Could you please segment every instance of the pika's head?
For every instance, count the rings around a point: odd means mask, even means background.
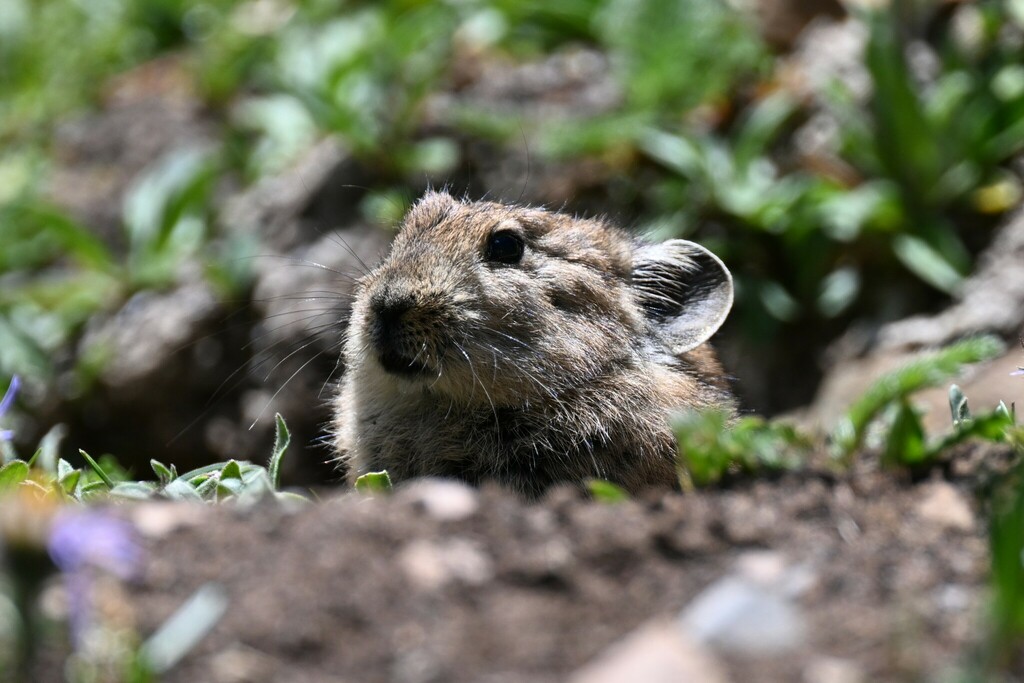
[[[705,342],[724,321],[732,302],[732,279],[720,260],[702,247],[683,240],[643,245],[604,221],[576,218],[543,210],[485,202],[461,202],[444,193],[428,193],[408,213],[386,259],[359,282],[346,349],[349,366],[380,375],[379,380],[422,387],[447,401],[512,406],[557,397],[561,390],[646,358],[683,354]]]

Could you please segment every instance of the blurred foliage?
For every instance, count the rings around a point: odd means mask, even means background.
[[[804,325],[833,322],[832,334],[855,319],[899,316],[930,287],[951,293],[969,271],[992,218],[1020,203],[1021,183],[1006,163],[1024,144],[1024,14],[1014,0],[982,0],[947,11],[925,2],[905,13],[881,3],[854,18],[868,34],[862,60],[867,94],[836,78],[812,92],[793,86],[788,57],[775,55],[763,44],[749,14],[718,0],[447,1],[205,0],[0,0],[0,328],[0,376],[21,372],[29,381],[54,380],[66,349],[92,314],[115,309],[139,290],[170,287],[196,262],[216,286],[229,290],[245,281],[218,225],[218,189],[278,173],[324,135],[341,139],[362,166],[370,184],[361,208],[366,216],[393,218],[414,186],[444,181],[461,170],[466,140],[486,139],[520,151],[524,143],[548,163],[591,160],[605,169],[610,200],[657,234],[696,234],[732,264],[738,287],[737,317],[751,338],[768,341]],[[110,100],[112,78],[159,56],[178,59],[208,114],[224,125],[221,141],[205,151],[179,150],[154,160],[125,197],[120,238],[103,237],[56,205],[48,184],[55,167],[54,133],[61,122]],[[431,94],[458,88],[468,65],[534,60],[577,46],[598,49],[609,57],[620,104],[604,114],[557,120],[525,120],[523,115],[458,105],[453,120],[438,121],[429,105]],[[834,127],[823,150],[802,150],[800,133],[818,119]]]
[[[757,473],[797,469],[805,465],[813,443],[811,439],[793,426],[780,421],[767,421],[758,417],[744,417],[732,422],[730,415],[723,411],[713,410],[681,414],[673,423],[679,446],[678,467],[681,486],[685,490],[716,484],[727,475]]]
[[[1015,409],[1002,403],[988,412],[972,415],[966,397],[957,385],[950,385],[949,394],[953,431],[929,440],[912,398],[916,392],[939,385],[962,372],[967,365],[993,359],[1006,350],[1004,344],[996,337],[978,337],[949,345],[881,376],[850,406],[825,439],[780,420],[767,420],[751,416],[734,419],[726,412],[716,410],[685,412],[672,422],[679,445],[678,465],[681,485],[685,490],[715,484],[730,475],[792,470],[806,467],[811,454],[829,452],[828,466],[842,468],[851,466],[859,449],[865,446],[878,453],[884,466],[924,471],[950,457],[952,447],[970,439],[1021,445],[1024,431],[1016,422]]]
[[[157,498],[183,501],[219,503],[229,501],[244,505],[251,505],[266,499],[304,503],[309,499],[294,493],[280,490],[280,465],[290,441],[290,434],[283,418],[277,414],[274,447],[267,466],[235,460],[207,465],[179,475],[175,467],[151,459],[152,479],[135,479],[111,456],[104,456],[98,461],[84,451],[79,451],[84,466],[76,467],[58,456],[59,430],[45,437],[31,458],[21,458],[8,446],[0,451],[0,493],[28,488],[43,496],[52,497],[64,503],[77,503],[152,499]]]

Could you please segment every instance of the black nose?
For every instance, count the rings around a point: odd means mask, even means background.
[[[395,298],[397,297],[380,296],[382,297],[374,297],[370,302],[370,310],[373,311],[378,323],[388,328],[395,327],[401,324],[401,317],[413,307],[413,302],[411,298],[407,297]]]
[[[384,332],[390,333],[386,336],[392,336],[401,330],[402,320],[406,313],[414,307],[411,297],[384,296],[371,298],[370,307],[377,323]]]
[[[370,300],[370,310],[373,317],[371,328],[371,341],[376,348],[378,360],[385,369],[392,373],[401,375],[418,374],[425,372],[426,368],[417,358],[417,345],[411,337],[407,314],[416,306],[411,297],[401,296],[390,296],[385,293]]]

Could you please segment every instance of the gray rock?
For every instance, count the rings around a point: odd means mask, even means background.
[[[915,513],[922,520],[936,525],[944,529],[963,531],[971,531],[975,525],[975,515],[969,503],[964,495],[952,485],[946,482],[935,482],[921,488],[921,497],[915,507]]]
[[[814,582],[806,568],[789,568],[775,553],[763,553],[756,557],[742,558],[735,572],[714,582],[693,600],[680,615],[681,623],[695,640],[726,652],[753,656],[774,655],[793,650],[805,642],[807,629],[805,618],[793,599]]]
[[[479,508],[479,492],[461,481],[425,478],[417,480],[401,488],[397,494],[402,499],[407,500],[420,507],[430,516],[440,521],[458,521],[469,517],[476,513]]]
[[[569,679],[570,683],[726,683],[729,679],[722,664],[715,655],[675,623],[662,621],[654,621],[640,627],[607,649],[591,662],[576,671]]]
[[[453,538],[442,541],[415,540],[409,543],[399,554],[398,563],[412,584],[422,590],[429,591],[437,590],[453,582],[459,582],[471,585],[480,585],[490,580],[494,573],[493,561],[478,545],[471,541],[461,538]]]

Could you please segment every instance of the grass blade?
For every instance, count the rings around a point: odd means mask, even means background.
[[[286,450],[290,443],[291,436],[284,420],[280,413],[276,413],[275,418],[276,426],[274,448],[268,466],[270,480],[274,490],[280,489],[280,465]]]

